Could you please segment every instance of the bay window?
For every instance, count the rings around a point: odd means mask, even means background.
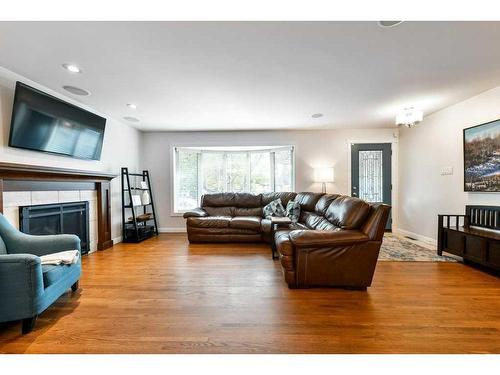
[[[231,192],[248,192],[256,194],[275,191],[294,191],[294,167],[293,146],[274,147],[174,147],[174,212],[180,213],[198,206],[201,195],[210,193]]]

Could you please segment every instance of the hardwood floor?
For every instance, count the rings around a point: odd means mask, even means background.
[[[268,244],[233,244],[189,245],[185,236],[177,234],[164,234],[140,244],[119,244],[110,249],[83,258],[83,274],[79,292],[66,294],[40,316],[34,331],[24,336],[20,335],[20,322],[0,324],[0,352],[5,353],[500,353],[500,279],[464,265],[452,263],[423,263],[379,262],[372,287],[366,292],[329,289],[289,290],[283,280],[278,261],[272,261]]]

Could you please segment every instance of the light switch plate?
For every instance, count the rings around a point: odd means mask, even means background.
[[[451,167],[443,167],[441,170],[441,175],[453,175],[453,167],[449,166]]]

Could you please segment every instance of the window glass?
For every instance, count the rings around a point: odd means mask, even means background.
[[[293,191],[293,185],[292,181],[293,177],[292,160],[292,155],[290,151],[286,150],[284,151],[279,151],[275,152],[275,191]]]
[[[260,149],[252,147],[240,150],[233,149],[227,150],[208,148],[175,148],[174,208],[174,212],[182,212],[197,207],[203,194],[226,192],[250,192],[256,194],[275,191],[294,191],[293,178],[294,174],[293,155],[293,147],[286,147],[266,148]]]
[[[230,153],[226,155],[227,159],[227,187],[226,191],[237,192],[248,192],[249,176],[249,166],[248,153]]]
[[[177,171],[176,178],[177,176],[176,185],[176,209],[179,211],[184,211],[198,206],[198,154],[193,152],[179,152],[177,158]]]
[[[202,194],[216,193],[225,191],[225,178],[224,153],[207,152],[209,153],[201,153],[202,187]]]
[[[271,152],[253,152],[250,156],[251,161],[250,180],[250,192],[257,194],[272,191],[271,180]]]
[[[375,150],[373,151],[359,151],[359,198],[360,198],[368,202],[383,202],[383,151],[379,150]]]

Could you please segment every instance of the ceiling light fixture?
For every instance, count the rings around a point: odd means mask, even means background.
[[[126,116],[122,118],[127,121],[136,123],[140,121],[138,118],[133,117],[129,116]]]
[[[412,107],[407,107],[397,114],[395,122],[397,126],[403,125],[409,128],[413,127],[419,123],[423,120],[423,112]]]
[[[135,109],[133,110],[137,109],[137,106],[136,105],[132,103],[130,103],[126,104],[127,107],[131,109]]]
[[[62,67],[69,71],[73,73],[81,73],[81,69],[77,66],[73,64],[72,64],[64,63],[66,64],[62,64]]]
[[[88,96],[92,94],[89,91],[78,87],[66,85],[67,86],[63,86],[63,89],[75,95],[84,96]]]
[[[389,28],[397,26],[404,22],[405,21],[378,21],[378,25],[381,27],[385,28]]]
[[[316,113],[311,116],[311,117],[315,119],[320,118],[324,116],[322,113]]]

